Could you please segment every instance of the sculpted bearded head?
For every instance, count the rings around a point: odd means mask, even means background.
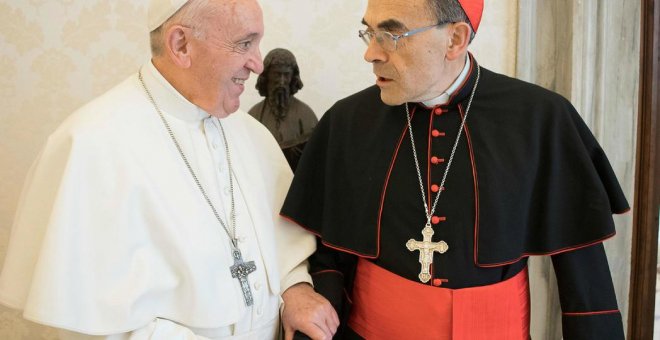
[[[303,87],[298,66],[295,57],[290,51],[280,48],[276,48],[268,53],[264,60],[264,71],[258,76],[256,87],[260,95],[265,97],[272,109],[285,116],[291,97]]]

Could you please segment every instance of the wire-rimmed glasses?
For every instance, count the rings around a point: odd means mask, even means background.
[[[451,22],[442,22],[440,23],[415,29],[406,32],[399,35],[396,35],[386,31],[358,30],[359,36],[365,43],[368,46],[375,37],[377,43],[384,49],[391,52],[397,50],[397,44],[399,39],[409,37],[415,34],[423,32],[436,27],[444,25]]]

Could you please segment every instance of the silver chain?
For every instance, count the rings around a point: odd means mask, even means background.
[[[421,195],[427,219],[426,225],[430,225],[433,214],[434,213],[441,194],[443,190],[445,181],[452,163],[469,111],[480,79],[480,67],[477,65],[477,73],[476,80],[469,99],[465,114],[460,125],[456,139],[453,146],[447,166],[445,170],[435,199],[430,211],[427,205],[425,192],[415,145],[411,121],[411,116],[409,112],[408,103],[405,103],[405,107],[407,116],[408,128],[410,136],[412,149],[421,192]]]
[[[213,213],[215,217],[220,223],[230,239],[234,249],[238,249],[235,233],[236,224],[235,219],[235,206],[233,182],[231,159],[230,152],[224,129],[221,122],[218,121],[221,130],[226,152],[226,158],[228,166],[229,180],[231,198],[230,225],[231,229],[229,229],[220,216],[200,182],[196,174],[190,164],[164,115],[155,101],[151,93],[148,89],[143,79],[141,70],[139,70],[138,77],[140,82],[149,99],[159,115],[167,131],[193,179]]]

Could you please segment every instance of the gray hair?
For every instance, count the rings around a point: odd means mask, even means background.
[[[164,32],[176,23],[191,28],[194,36],[198,38],[205,37],[208,24],[207,19],[217,8],[217,6],[210,6],[210,0],[190,0],[157,28],[150,32],[150,44],[152,56],[158,56],[162,54],[164,50]]]
[[[459,0],[427,0],[430,9],[432,13],[436,18],[438,22],[463,22],[467,23],[470,27],[470,42],[474,39],[475,33],[473,29],[469,19],[458,1]]]

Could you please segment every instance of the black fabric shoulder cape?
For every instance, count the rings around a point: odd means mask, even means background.
[[[537,86],[482,69],[480,80],[466,124],[465,136],[473,159],[473,174],[477,179],[475,186],[475,265],[489,267],[513,263],[526,256],[558,253],[594,244],[615,234],[612,213],[621,213],[630,209],[606,156],[590,131],[572,105],[561,96]],[[327,246],[368,258],[378,258],[380,229],[379,218],[387,174],[406,123],[404,106],[387,106],[380,100],[380,90],[373,86],[337,102],[323,117],[306,147],[281,214],[321,237]],[[459,91],[470,91],[476,77],[476,61],[465,84]],[[465,107],[469,96],[464,95],[458,105]]]

